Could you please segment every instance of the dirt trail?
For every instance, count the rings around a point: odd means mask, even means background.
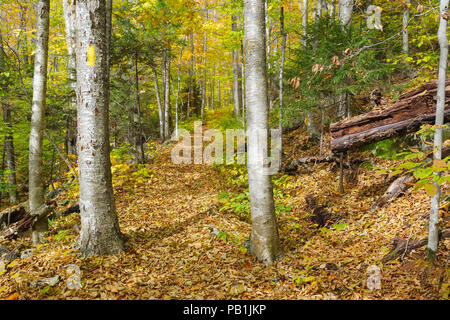
[[[47,243],[39,247],[34,255],[26,259],[18,259],[0,278],[0,298],[6,298],[18,292],[18,299],[257,299],[410,299],[439,298],[442,293],[433,280],[422,282],[425,268],[412,261],[405,264],[396,262],[382,267],[382,289],[371,292],[366,287],[366,268],[376,263],[390,249],[390,242],[395,234],[404,235],[410,232],[405,223],[416,223],[422,231],[424,222],[416,219],[428,205],[427,197],[419,193],[398,200],[389,207],[368,216],[363,213],[373,199],[372,187],[380,179],[372,172],[362,173],[356,186],[346,186],[348,191],[345,196],[337,195],[338,181],[336,175],[325,166],[315,168],[314,177],[307,173],[299,173],[278,190],[293,204],[292,210],[278,214],[281,241],[285,252],[285,258],[272,267],[263,267],[241,247],[251,231],[251,225],[239,219],[236,214],[219,211],[218,193],[231,189],[228,177],[212,166],[202,165],[174,165],[170,158],[171,146],[164,146],[157,152],[155,158],[145,165],[146,178],[133,176],[133,172],[116,173],[114,178],[116,205],[122,232],[127,236],[127,252],[117,256],[80,259],[73,249],[77,234],[72,227],[79,222],[79,216],[74,214],[54,222]],[[330,210],[342,212],[348,226],[341,230],[330,229],[324,232],[311,225],[305,210],[304,195],[312,192],[333,204]],[[83,289],[67,289],[66,282],[71,275],[65,267],[72,263],[81,269]],[[59,274],[60,280],[55,286],[45,289],[32,285],[35,280],[52,277]],[[31,247],[29,240],[19,240],[7,246]],[[442,273],[443,268],[432,271]],[[227,237],[218,237],[219,232]],[[450,245],[447,240],[442,246]]]

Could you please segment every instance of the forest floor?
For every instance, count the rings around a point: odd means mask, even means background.
[[[431,265],[425,261],[423,248],[414,251],[409,255],[384,264],[379,260],[390,251],[394,237],[415,240],[426,237],[429,198],[424,191],[409,192],[386,207],[372,213],[366,213],[372,202],[385,191],[388,185],[386,176],[374,170],[360,169],[357,177],[348,173],[345,185],[345,195],[339,194],[339,174],[334,164],[318,164],[310,171],[301,169],[293,175],[277,175],[274,180],[277,213],[284,258],[273,266],[265,267],[243,248],[251,229],[244,183],[240,183],[245,170],[234,166],[176,165],[169,160],[172,146],[157,145],[157,150],[148,164],[140,166],[113,161],[113,180],[118,216],[121,229],[128,239],[125,253],[115,256],[83,258],[73,248],[78,235],[79,213],[52,219],[48,238],[27,258],[13,260],[0,274],[0,298],[7,299],[448,299],[450,279],[449,256],[450,243],[448,239],[441,242],[437,264]],[[305,198],[308,194],[315,195],[321,204],[341,220],[325,228],[319,228],[311,222],[311,212],[306,211]],[[318,146],[311,147],[302,131],[298,130],[285,136],[284,146],[290,158],[318,154]],[[367,267],[377,264],[381,269],[381,289],[370,291],[367,287]],[[66,283],[74,277],[68,266],[72,264],[80,268],[82,289],[69,289]],[[2,244],[18,251],[33,247],[29,239],[23,238]],[[59,196],[58,202],[67,206],[76,200],[77,192],[69,192]],[[352,157],[369,157],[373,165],[388,166],[392,161],[374,158],[369,154],[356,154]],[[37,281],[58,276],[54,283],[40,285]]]

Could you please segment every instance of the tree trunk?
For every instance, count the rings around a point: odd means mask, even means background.
[[[343,26],[347,26],[351,23],[353,15],[353,10],[354,0],[339,0],[339,20],[341,25]]]
[[[266,44],[264,35],[265,29],[265,19],[264,0],[244,0],[244,40],[246,71],[246,84],[248,151],[248,160],[247,165],[248,171],[252,221],[251,248],[251,253],[255,255],[259,261],[269,265],[282,256],[282,250],[279,238],[273,198],[273,189],[271,177],[265,170],[264,165],[260,162],[262,149],[268,150],[268,139],[258,140],[258,134],[261,139],[261,133],[267,133],[269,128],[268,117],[269,108],[268,101],[267,83]]]
[[[76,6],[77,58],[77,101],[79,138],[78,151],[81,228],[78,246],[83,256],[114,254],[121,253],[124,249],[123,238],[119,228],[112,186],[109,135],[109,109],[108,102],[109,82],[107,68],[106,8],[104,0],[95,1],[91,0],[77,0]]]
[[[69,103],[69,108],[67,116],[66,139],[66,154],[76,154],[76,144],[77,138],[76,121],[74,121],[76,117],[75,113],[76,105],[75,89],[76,85],[76,55],[75,22],[75,17],[76,13],[74,0],[63,1],[64,16],[65,24],[66,41],[68,52],[68,82],[69,86],[73,91],[71,92],[72,96]]]
[[[204,115],[204,111],[206,103],[207,98],[206,97],[206,75],[207,77],[206,70],[206,62],[207,42],[207,38],[206,31],[203,38],[203,73],[202,86],[201,97],[202,101],[201,102],[201,118],[203,119]],[[205,24],[207,23],[208,19],[208,14],[207,1],[205,0],[204,2],[204,6]],[[177,138],[178,136],[178,131],[177,133]],[[177,96],[178,98],[178,94],[177,92]]]
[[[444,123],[444,112],[446,101],[446,76],[448,61],[448,47],[449,47],[447,35],[447,13],[449,2],[449,0],[440,0],[440,23],[438,32],[438,36],[440,47],[440,56],[438,82],[435,125],[434,144],[434,159],[442,159],[443,130],[442,126]],[[427,246],[429,260],[435,260],[438,247],[439,235],[439,212],[441,189],[439,185],[435,182],[433,182],[436,189],[436,194],[431,197],[429,224],[428,244]],[[440,176],[440,173],[435,173],[435,175]]]
[[[280,30],[282,38],[281,49],[281,57],[279,73],[279,109],[280,107],[279,114],[279,125],[280,137],[279,141],[280,145],[280,165],[282,161],[283,148],[282,139],[282,135],[283,129],[282,131],[283,109],[283,78],[285,59],[285,55],[286,41],[287,35],[284,28],[284,7],[280,7]]]
[[[405,55],[409,53],[409,45],[408,28],[408,24],[410,13],[410,7],[411,5],[410,0],[406,0],[406,7],[404,13],[402,22],[403,26],[402,33],[403,38],[402,43],[402,51]]]
[[[170,138],[170,131],[171,127],[170,120],[170,115],[171,111],[170,104],[170,49],[166,48],[165,47],[163,55],[163,96],[164,128],[164,141]]]
[[[158,80],[156,69],[154,66],[152,66],[154,77],[155,96],[156,96],[158,107],[158,111],[160,127],[160,136],[161,140],[164,140],[164,135],[165,137],[164,130],[164,114],[162,109],[162,105],[160,96]]]
[[[240,98],[241,100],[239,89],[240,68],[239,65],[239,55],[238,51],[239,50],[233,49],[232,53],[233,61],[232,65],[233,67],[233,93],[234,111],[234,115],[237,116],[240,114]],[[233,13],[232,18],[232,30],[233,32],[237,32],[237,28],[236,17]]]
[[[175,138],[178,139],[178,125],[179,119],[178,114],[178,105],[180,88],[181,80],[180,78],[181,74],[181,62],[183,50],[181,47],[178,61],[177,78],[177,86],[176,99],[175,126]],[[204,85],[204,89],[206,89],[206,70],[204,74],[205,80]],[[204,93],[204,98],[206,94],[206,90]],[[202,104],[203,106],[203,101]]]
[[[139,84],[138,63],[138,53],[136,53],[135,56],[135,75],[136,97],[136,108],[138,120],[138,137],[136,140],[136,144],[139,146],[141,155],[139,161],[141,163],[145,163],[145,156],[144,145],[145,139],[143,134],[141,116],[140,95]]]
[[[43,132],[45,128],[45,115],[46,95],[47,73],[48,47],[49,27],[49,0],[39,0],[36,11],[37,15],[36,30],[37,28],[36,43],[36,49],[33,82],[33,93],[32,106],[31,127],[29,147],[29,204],[31,215],[34,215],[45,202],[44,196],[43,165]],[[33,231],[32,236],[34,245],[42,241],[44,234],[48,229],[48,223],[46,217],[38,221],[33,227]]]
[[[302,21],[303,39],[303,45],[306,46],[307,31],[308,21],[308,0],[303,0],[302,15]]]

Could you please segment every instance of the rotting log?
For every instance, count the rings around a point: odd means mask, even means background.
[[[383,207],[390,203],[397,198],[404,194],[409,188],[413,186],[416,180],[412,173],[407,173],[395,179],[390,185],[384,194],[374,202],[368,212],[373,212],[378,209]],[[426,167],[432,164],[433,156],[432,152],[425,160],[422,164],[418,165],[418,167]],[[442,158],[445,158],[450,155],[450,146],[444,146],[442,152]]]
[[[392,250],[381,259],[381,262],[385,264],[390,261],[409,254],[412,250],[418,249],[426,245],[429,240],[426,238],[419,240],[414,241],[401,239],[396,237],[392,242],[393,246]],[[450,238],[450,229],[443,229],[439,234],[439,240]]]
[[[400,96],[399,100],[389,107],[378,110],[374,110],[356,117],[338,122],[330,125],[330,130],[332,138],[331,145],[331,149],[333,153],[338,153],[353,149],[375,142],[399,136],[418,131],[423,124],[433,124],[435,121],[435,112],[437,88],[437,81],[433,80]],[[444,115],[446,122],[450,121],[450,109],[448,106],[450,102],[450,78],[446,83],[446,107]]]
[[[0,232],[0,239],[15,239],[27,231],[40,219],[44,218],[50,214],[53,210],[56,204],[56,203],[52,201],[48,201],[43,205],[32,215],[29,210],[28,201],[26,201],[16,206],[9,208],[5,210],[0,213],[0,227],[4,230]]]

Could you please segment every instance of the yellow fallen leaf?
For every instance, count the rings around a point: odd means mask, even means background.
[[[5,300],[17,300],[19,296],[18,292],[16,292],[12,294]]]

